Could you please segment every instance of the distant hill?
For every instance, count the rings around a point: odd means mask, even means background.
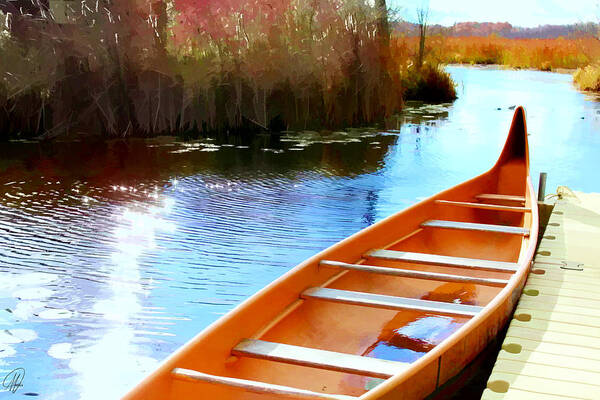
[[[509,23],[471,22],[461,22],[449,27],[438,25],[433,25],[429,28],[431,34],[442,34],[450,36],[488,36],[494,34],[502,37],[511,38],[541,38],[545,39],[563,37],[579,37],[597,35],[600,27],[598,24],[592,23],[565,25],[544,25],[533,28],[526,28],[513,26]],[[401,21],[393,24],[395,33],[404,34],[410,36],[415,36],[419,33],[417,24],[405,21]]]

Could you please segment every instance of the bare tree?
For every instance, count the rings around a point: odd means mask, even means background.
[[[390,31],[388,10],[386,0],[376,0],[375,3],[376,9],[378,10],[379,14],[377,26],[378,30],[378,34],[381,42],[382,47],[386,48],[389,47]]]
[[[419,38],[420,36],[419,45],[419,50],[417,63],[417,67],[420,69],[423,64],[425,53],[425,46],[429,20],[429,6],[428,1],[420,6],[417,10],[417,22],[419,26]]]

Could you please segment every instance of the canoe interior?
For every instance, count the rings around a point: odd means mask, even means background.
[[[170,375],[173,368],[184,368],[214,375],[264,382],[324,393],[370,398],[367,392],[381,383],[383,379],[265,360],[232,356],[231,351],[244,337],[413,364],[425,356],[471,320],[468,316],[450,315],[414,310],[392,310],[299,298],[301,292],[312,287],[324,287],[342,290],[479,306],[484,307],[493,302],[498,303],[487,319],[455,342],[443,355],[420,365],[398,381],[397,390],[382,390],[374,398],[421,398],[432,392],[466,365],[501,327],[512,310],[515,292],[520,291],[524,274],[523,268],[516,273],[492,271],[364,257],[372,249],[383,249],[525,264],[527,255],[537,234],[536,213],[532,208],[533,193],[528,180],[528,166],[526,132],[522,109],[518,109],[504,151],[495,167],[483,175],[443,192],[354,235],[306,261],[235,309],[203,332],[172,356],[156,371],[128,394],[127,399],[175,399],[196,398],[219,399],[281,399],[280,395],[251,393],[242,389],[220,385],[176,379]],[[510,290],[494,286],[392,276],[360,271],[348,271],[318,265],[321,260],[477,277],[511,280]],[[428,220],[443,220],[531,228],[536,228],[529,236],[502,233],[433,228],[423,228],[419,225]],[[500,200],[486,203],[529,208],[530,213],[462,207],[436,203],[437,199],[461,202],[478,202],[475,196],[486,193],[518,196],[526,199],[524,204]]]

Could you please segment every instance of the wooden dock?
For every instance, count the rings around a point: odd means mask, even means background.
[[[575,193],[559,188],[559,197],[549,219],[547,227],[538,249],[528,280],[482,398],[486,400],[517,400],[600,399],[600,194]]]

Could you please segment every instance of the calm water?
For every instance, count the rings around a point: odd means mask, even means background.
[[[251,141],[239,139],[176,143],[169,139],[103,143],[57,143],[53,145],[14,143],[0,144],[0,375],[20,366],[26,370],[23,386],[13,398],[37,394],[42,399],[115,398],[201,329],[302,260],[357,231],[421,199],[482,172],[493,164],[505,139],[515,105],[525,105],[528,116],[533,177],[544,171],[549,173],[548,187],[551,192],[561,183],[582,191],[600,191],[600,181],[595,177],[600,147],[600,103],[573,89],[570,75],[452,67],[450,71],[459,85],[459,99],[454,104],[408,108],[396,131],[380,132],[361,130],[323,136],[311,133],[277,139],[264,136]]]

